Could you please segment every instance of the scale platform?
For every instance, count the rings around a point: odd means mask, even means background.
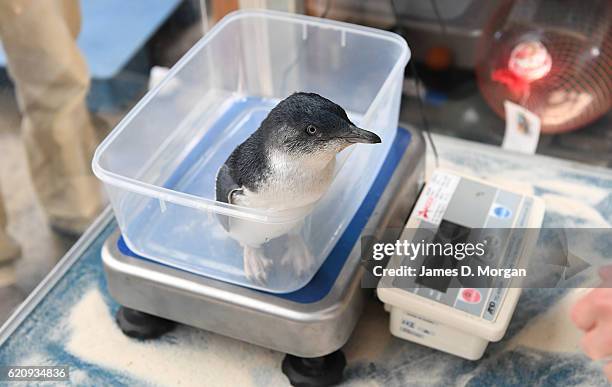
[[[388,229],[401,230],[415,201],[424,177],[424,162],[425,146],[420,132],[398,128],[392,147],[364,201],[325,261],[311,281],[301,289],[290,293],[274,294],[248,288],[197,275],[143,258],[130,251],[117,230],[106,242],[101,253],[110,295],[125,308],[118,313],[137,311],[164,319],[196,327],[302,358],[314,358],[327,355],[339,349],[347,342],[361,313],[366,289],[361,287],[361,279],[365,271],[361,264],[359,239],[363,235],[380,236]],[[118,321],[125,323],[124,316],[118,316]],[[136,323],[140,321],[138,316],[130,320]]]

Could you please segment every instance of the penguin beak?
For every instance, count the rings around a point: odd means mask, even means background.
[[[374,133],[357,127],[351,124],[349,127],[349,133],[341,137],[351,143],[363,143],[372,144],[381,143],[382,141],[380,137]]]

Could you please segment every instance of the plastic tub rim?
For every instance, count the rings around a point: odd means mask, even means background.
[[[191,59],[194,53],[198,51],[217,35],[227,24],[247,17],[265,16],[278,20],[286,20],[291,22],[300,21],[307,22],[311,26],[348,31],[359,34],[371,36],[398,44],[400,48],[400,55],[373,99],[363,117],[367,119],[374,111],[398,71],[403,71],[411,55],[410,50],[405,40],[399,35],[391,32],[349,23],[298,14],[293,14],[276,11],[254,9],[245,9],[231,12],[222,19],[192,47],[188,51],[169,71],[162,81],[149,91],[145,95],[119,122],[111,132],[100,144],[95,151],[92,161],[92,168],[94,175],[106,184],[128,191],[162,201],[202,210],[213,211],[219,214],[258,222],[271,224],[295,222],[302,217],[294,215],[303,213],[303,208],[311,206],[315,203],[296,209],[281,211],[275,211],[251,208],[232,204],[228,204],[144,182],[104,169],[100,164],[101,156],[120,133],[125,129],[127,125]]]

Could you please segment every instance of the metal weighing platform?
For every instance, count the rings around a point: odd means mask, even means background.
[[[296,291],[284,294],[274,294],[246,288],[186,272],[138,256],[129,249],[117,230],[104,244],[102,256],[109,292],[114,299],[124,307],[119,310],[117,320],[124,333],[134,337],[152,338],[172,329],[173,322],[182,323],[289,354],[283,365],[283,370],[295,384],[299,382],[299,376],[291,377],[292,369],[303,365],[287,363],[311,360],[307,367],[333,362],[331,373],[341,372],[345,364],[344,355],[336,353],[348,340],[362,311],[365,289],[360,285],[364,270],[361,265],[361,250],[359,240],[362,235],[380,236],[389,228],[401,230],[410,212],[424,178],[424,143],[421,133],[400,129],[379,173],[360,208],[317,273],[307,285]],[[321,363],[312,363],[313,358],[319,358]]]

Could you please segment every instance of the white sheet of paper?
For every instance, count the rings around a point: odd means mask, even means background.
[[[523,107],[510,101],[504,101],[506,124],[505,133],[502,145],[503,149],[511,150],[528,154],[535,154],[540,136],[541,122],[537,115]]]

